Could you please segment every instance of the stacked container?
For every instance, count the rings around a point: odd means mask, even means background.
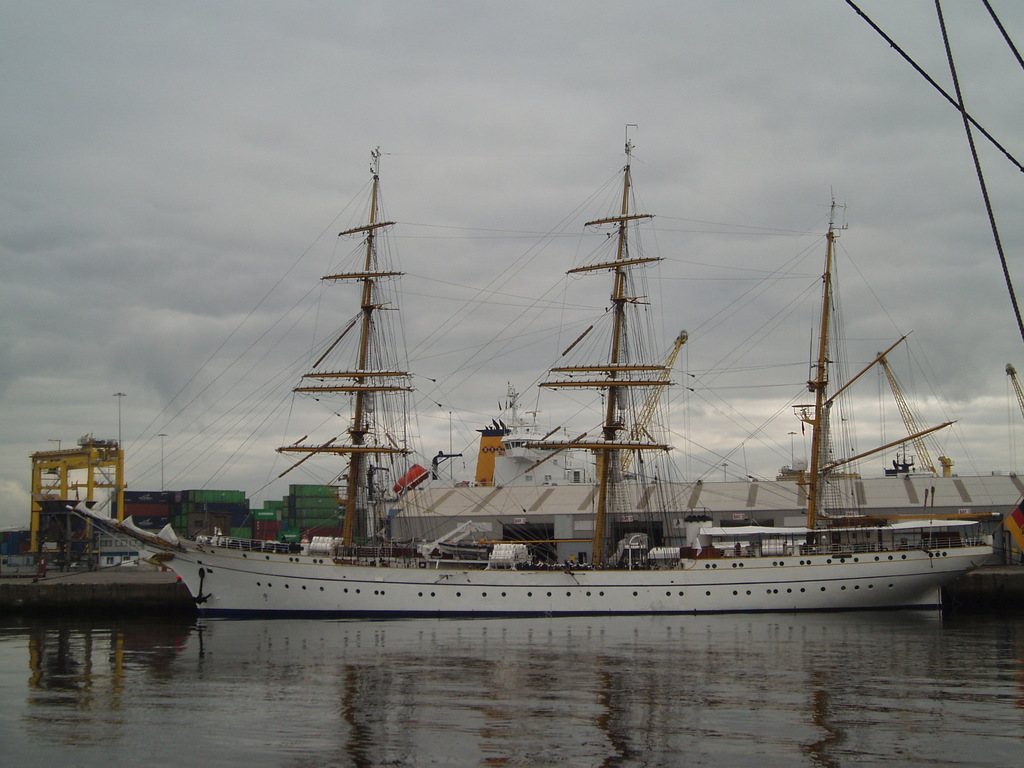
[[[288,529],[297,529],[301,535],[342,536],[342,523],[337,492],[333,486],[315,485],[290,485],[289,489],[287,517]]]

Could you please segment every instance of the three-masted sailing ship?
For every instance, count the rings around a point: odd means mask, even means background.
[[[611,276],[609,328],[601,360],[555,366],[543,388],[592,390],[604,398],[602,420],[595,429],[568,441],[508,434],[509,449],[533,451],[542,460],[564,450],[593,452],[596,476],[589,562],[538,563],[525,542],[493,541],[474,557],[458,557],[459,548],[438,546],[444,542],[390,542],[383,510],[384,484],[374,476],[385,465],[398,478],[410,454],[401,420],[408,412],[409,373],[388,348],[395,337],[385,330],[381,317],[397,307],[385,291],[399,275],[382,261],[379,240],[392,223],[378,219],[379,170],[375,153],[368,222],[341,234],[365,238],[361,268],[325,276],[324,280],[361,283],[359,313],[315,363],[300,391],[349,394],[352,406],[346,431],[319,443],[299,441],[280,450],[302,462],[319,454],[340,457],[339,478],[344,479],[344,535],[316,539],[300,546],[206,535],[192,540],[147,535],[129,524],[111,524],[136,537],[149,555],[179,573],[203,613],[393,617],[642,614],[838,610],[937,606],[941,585],[984,563],[993,554],[991,538],[979,534],[974,519],[889,521],[822,512],[829,473],[837,467],[829,453],[828,343],[833,231],[828,233],[817,373],[807,385],[816,399],[801,415],[815,434],[812,465],[802,480],[809,496],[806,527],[719,527],[669,506],[660,512],[664,524],[645,533],[638,521],[648,513],[652,485],[647,470],[627,472],[634,459],[639,467],[670,449],[650,421],[652,392],[671,385],[665,365],[646,361],[632,313],[647,302],[637,277],[653,260],[639,251],[633,230],[651,217],[632,209],[632,147],[627,139],[620,203],[614,215],[587,223],[607,231],[612,255],[571,271]],[[350,334],[358,334],[353,364],[332,368],[331,355]],[[452,543],[473,526],[464,522],[447,539]]]

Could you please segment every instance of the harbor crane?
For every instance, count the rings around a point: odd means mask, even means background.
[[[1005,369],[1006,373],[1009,377],[1017,397],[1018,404],[1024,416],[1024,393],[1018,380],[1016,370],[1013,365],[1008,363]]]
[[[896,376],[889,366],[884,354],[879,353],[878,361],[885,373],[908,434],[917,436],[912,439],[921,466],[924,471],[934,474],[938,474],[934,463],[931,458],[930,453],[922,435],[918,434],[920,430],[913,412],[903,393]],[[939,461],[942,468],[942,476],[947,477],[951,476],[953,460],[944,456],[939,456]]]
[[[634,441],[642,439],[647,427],[650,423],[657,408],[664,387],[659,386],[653,388],[649,393],[638,415],[629,438]],[[679,333],[667,358],[663,370],[659,373],[660,380],[667,382],[682,347],[688,341],[688,332],[684,330]],[[622,453],[621,464],[623,473],[627,473],[632,463],[635,452],[630,451]]]

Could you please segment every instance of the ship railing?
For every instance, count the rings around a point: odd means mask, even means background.
[[[222,547],[235,550],[275,553],[287,553],[291,551],[291,545],[285,542],[248,539],[234,537],[210,535],[195,536],[196,543]]]

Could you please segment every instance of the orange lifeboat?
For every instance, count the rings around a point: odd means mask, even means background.
[[[393,491],[400,494],[406,491],[417,487],[429,477],[429,472],[422,466],[418,464],[414,464],[403,477],[402,477],[393,485]]]

